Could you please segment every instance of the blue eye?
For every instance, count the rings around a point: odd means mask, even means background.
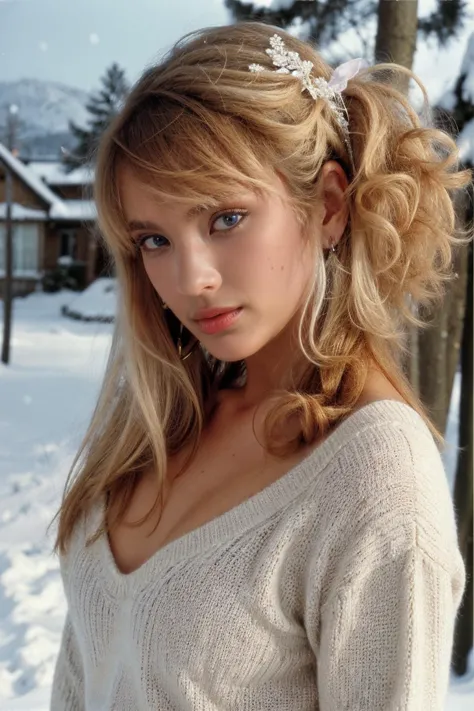
[[[248,214],[247,212],[242,210],[243,211],[233,211],[222,214],[215,219],[214,226],[217,222],[217,221],[222,219],[224,222],[224,231],[231,229],[235,227],[242,222],[243,218]],[[235,219],[239,217],[241,219]],[[221,229],[217,231],[222,231]]]
[[[228,231],[239,226],[239,225],[248,214],[248,211],[244,210],[231,210],[216,216],[212,224],[213,224],[214,228],[219,219],[223,221],[223,228],[216,228],[216,231]],[[149,253],[153,251],[157,252],[169,245],[168,240],[160,235],[156,234],[150,234],[139,237],[136,242],[137,248]]]
[[[144,235],[138,239],[137,243],[138,247],[147,251],[156,251],[165,246],[160,240],[166,242],[167,240],[159,235]]]

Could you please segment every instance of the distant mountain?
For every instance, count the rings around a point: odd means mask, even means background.
[[[6,111],[11,104],[18,105],[18,149],[23,157],[59,156],[61,145],[71,149],[72,143],[68,131],[68,119],[80,125],[86,125],[88,114],[85,107],[89,95],[85,91],[59,83],[34,79],[23,79],[15,82],[0,82],[0,142],[5,140]]]

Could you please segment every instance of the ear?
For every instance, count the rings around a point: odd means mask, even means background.
[[[347,177],[342,167],[335,160],[330,160],[323,165],[320,178],[321,182],[321,191],[323,202],[322,219],[320,227],[322,245],[324,249],[329,249],[335,247],[339,242],[343,234],[346,227],[349,214],[349,209],[344,191],[347,189],[348,183]]]

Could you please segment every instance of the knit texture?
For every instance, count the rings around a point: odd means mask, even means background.
[[[86,549],[85,539],[100,523],[104,507],[98,504],[77,527],[66,555],[60,561],[68,608],[53,684],[51,711],[340,711],[442,711],[447,690],[455,620],[465,583],[465,569],[457,544],[456,519],[440,455],[425,423],[409,406],[393,401],[381,401],[368,405],[351,415],[301,463],[260,492],[220,516],[164,546],[139,569],[125,576],[117,569],[105,534]]]

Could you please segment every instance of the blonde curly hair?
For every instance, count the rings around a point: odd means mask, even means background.
[[[96,160],[95,196],[100,231],[115,267],[119,288],[119,307],[111,351],[100,396],[88,430],[72,466],[60,510],[56,548],[64,552],[77,519],[96,502],[107,496],[110,521],[121,521],[141,472],[152,465],[162,489],[168,458],[189,445],[193,456],[212,410],[217,390],[245,379],[245,363],[221,363],[200,348],[186,361],[180,361],[159,297],[151,285],[126,226],[117,185],[117,169],[126,163],[160,199],[172,198],[191,203],[223,199],[236,185],[264,192],[271,189],[264,168],[269,166],[283,177],[299,220],[304,227],[321,194],[320,169],[327,160],[338,160],[350,178],[346,194],[350,215],[336,258],[324,259],[321,245],[315,244],[315,285],[305,305],[298,333],[303,367],[294,370],[291,386],[275,393],[274,404],[265,421],[265,447],[282,457],[317,439],[351,412],[360,396],[370,363],[381,369],[404,398],[427,419],[399,366],[406,324],[416,320],[412,304],[425,304],[441,297],[445,280],[450,277],[453,247],[467,236],[456,228],[452,195],[471,183],[471,171],[459,170],[457,146],[449,134],[422,121],[405,96],[383,74],[406,73],[419,85],[428,106],[426,90],[413,72],[395,64],[379,64],[362,71],[344,90],[355,168],[353,176],[340,127],[325,100],[313,100],[293,77],[275,72],[250,73],[249,63],[271,66],[265,51],[276,28],[257,23],[242,23],[205,29],[185,35],[159,64],[146,70],[100,142]],[[311,46],[278,29],[287,47],[314,64],[313,75],[329,79],[332,69]],[[284,427],[290,418],[297,421],[296,430]],[[149,514],[162,504],[161,494]]]

